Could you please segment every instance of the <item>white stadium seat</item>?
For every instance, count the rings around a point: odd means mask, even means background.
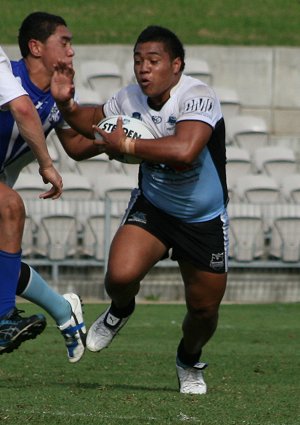
[[[261,118],[255,116],[245,115],[240,115],[231,118],[227,120],[226,124],[227,134],[227,138],[228,144],[234,144],[240,147],[248,150],[251,155],[257,148],[267,145],[269,141],[269,133],[266,122]]]
[[[228,213],[230,218],[229,233],[230,246],[229,253],[229,257],[238,261],[252,261],[263,256],[264,252],[264,229],[262,212],[260,206],[256,204],[234,203],[228,203]]]
[[[105,101],[109,98],[115,93],[122,87],[122,75],[121,71],[116,63],[108,61],[96,60],[88,60],[81,63],[80,68],[81,78],[82,84],[96,91],[99,95],[101,99]]]
[[[187,57],[185,60],[185,65],[184,74],[191,76],[198,79],[211,86],[213,81],[213,77],[210,68],[208,64],[205,60],[197,58]]]
[[[292,203],[296,203],[300,204],[300,173],[295,173],[293,174],[289,174],[283,177],[280,185],[282,194],[283,194],[285,200]]]
[[[235,187],[235,192],[239,199],[239,200],[243,202],[264,204],[269,203],[275,203],[280,201],[281,195],[280,189],[278,184],[275,179],[269,176],[260,174],[254,175],[247,175],[239,177],[236,182]]]
[[[280,183],[283,177],[289,174],[295,173],[297,170],[297,164],[295,155],[292,149],[286,147],[274,146],[269,146],[256,149],[253,153],[253,162],[256,168],[257,172],[266,174],[274,178]]]
[[[225,120],[225,124],[226,124],[228,119],[239,115],[241,110],[241,102],[237,93],[234,89],[229,88],[225,87],[214,87],[214,89],[219,100],[220,100],[222,112]]]
[[[249,152],[245,149],[240,148],[235,146],[227,146],[226,151],[226,171],[228,184],[232,187],[240,176],[251,174],[252,170],[252,165],[251,158]]]
[[[300,262],[300,205],[290,204],[282,204],[277,206],[277,211],[275,211],[271,233],[270,254],[271,256],[286,262]]]

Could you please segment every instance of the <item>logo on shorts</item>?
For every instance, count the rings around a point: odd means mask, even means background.
[[[128,218],[128,222],[137,222],[145,224],[147,223],[146,216],[143,212],[136,211],[136,212],[129,216]]]
[[[210,267],[214,270],[221,270],[223,267],[224,269],[224,252],[220,253],[218,253],[214,254],[213,252],[210,263]]]

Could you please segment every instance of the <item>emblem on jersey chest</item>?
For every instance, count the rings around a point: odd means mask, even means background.
[[[160,116],[151,116],[152,120],[155,124],[160,124],[162,121],[162,117]]]
[[[54,104],[49,114],[48,119],[51,124],[54,124],[60,121],[60,113],[56,105],[57,104]]]

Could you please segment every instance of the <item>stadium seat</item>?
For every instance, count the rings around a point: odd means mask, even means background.
[[[101,201],[103,200],[93,201],[87,201],[78,206],[77,218],[82,221],[82,242],[81,253],[85,256],[89,256],[101,261],[107,259],[110,243],[119,225],[129,199],[120,201],[114,199],[109,202]],[[121,201],[123,205],[119,205]]]
[[[292,149],[286,147],[274,146],[269,146],[256,149],[253,153],[253,163],[258,173],[264,173],[276,179],[279,184],[283,177],[289,174],[295,173],[297,170],[297,164],[296,160],[295,155]]]
[[[56,168],[59,169],[60,167],[60,156],[58,151],[56,148],[56,146],[51,143],[48,143],[48,138],[47,141],[47,146],[49,154]],[[39,175],[39,165],[36,159],[35,161],[30,162],[27,166],[22,169],[22,172],[27,172],[32,174]]]
[[[43,217],[42,216],[40,230],[38,237],[38,253],[45,256],[52,260],[61,260],[70,256],[74,256],[77,250],[77,231],[76,218],[72,215],[60,215],[57,214],[53,215],[47,215]]]
[[[80,254],[84,256],[93,257],[99,260],[103,260],[104,256],[104,237],[105,215],[105,204],[103,200],[84,200],[77,204],[76,213],[77,221],[79,226],[78,230],[81,234],[82,243],[80,249]],[[99,217],[99,223],[97,224],[90,220],[95,217]]]
[[[285,200],[289,201],[288,202],[300,204],[300,173],[295,173],[293,174],[289,174],[283,177],[282,177],[280,186],[282,194]]]
[[[280,204],[277,208],[271,231],[270,256],[286,262],[300,262],[300,205],[290,204]]]
[[[97,91],[101,99],[105,101],[109,98],[115,93],[122,87],[122,75],[121,71],[116,63],[108,61],[96,60],[88,60],[81,63],[80,67],[80,71],[83,85]]]
[[[217,96],[220,101],[223,115],[226,123],[228,119],[239,115],[241,108],[241,103],[237,93],[234,89],[229,88],[225,87],[214,87]]]
[[[65,172],[61,172],[61,176],[63,180],[63,192],[60,199],[71,199],[75,200],[92,199],[94,195],[93,189],[88,178],[86,176],[75,173]]]
[[[229,249],[229,257],[237,261],[252,261],[263,256],[265,251],[264,246],[264,236],[263,215],[260,206],[256,204],[234,203],[228,203],[228,213],[230,218],[229,233],[229,238],[230,242]]]
[[[80,174],[86,177],[89,181],[91,185],[94,190],[100,185],[102,185],[103,179],[107,174],[111,172],[113,165],[106,154],[103,153],[94,157],[77,162],[77,168]]]
[[[129,200],[130,194],[132,190],[136,187],[136,179],[132,176],[116,173],[107,173],[104,180],[96,187],[99,198],[105,200],[106,196],[111,200]]]
[[[248,150],[251,155],[256,149],[264,146],[268,144],[269,140],[269,132],[265,121],[261,118],[255,116],[245,115],[240,115],[231,118],[227,120],[226,126],[227,132],[227,143],[237,145],[237,146]]]
[[[226,151],[226,160],[227,158],[226,167],[227,181],[230,187],[234,186],[235,182],[239,177],[244,175],[251,174],[252,170],[252,164],[249,152],[245,149],[240,148],[235,146],[227,146]]]
[[[71,201],[59,199],[54,201],[50,200],[32,199],[26,200],[26,210],[28,215],[32,217],[37,226],[36,231],[36,238],[35,253],[40,256],[54,260],[63,259],[69,256],[75,256],[77,249],[77,235],[76,203]]]
[[[275,179],[269,176],[260,174],[253,175],[247,175],[239,177],[236,181],[235,187],[235,191],[240,201],[244,202],[253,203],[258,203],[263,204],[280,202],[281,198],[281,194],[279,186]]]
[[[27,215],[25,219],[25,223],[24,228],[22,240],[22,256],[25,257],[29,257],[34,256],[35,252],[35,233],[37,229],[37,226],[34,220],[31,216]]]
[[[52,130],[47,137],[47,145],[49,146],[53,146],[58,154],[57,164],[57,168],[62,172],[78,172],[77,166],[77,162],[68,156],[59,140],[55,130]]]
[[[84,106],[91,106],[98,105],[103,103],[102,99],[99,93],[96,91],[90,88],[79,86],[80,87],[76,87],[76,90],[75,95],[78,102],[79,103]]]
[[[39,174],[34,174],[27,172],[21,172],[13,188],[19,193],[21,197],[25,199],[29,199],[33,198],[38,199],[40,194],[50,189],[52,185],[48,184],[44,184],[42,178]]]
[[[136,80],[134,72],[134,65],[133,60],[129,60],[124,64],[123,77],[123,86],[125,86],[129,84],[136,83]]]
[[[196,58],[188,57],[185,60],[185,65],[184,74],[189,75],[202,81],[207,84],[211,86],[213,82],[213,76],[209,67],[208,63],[204,60]]]

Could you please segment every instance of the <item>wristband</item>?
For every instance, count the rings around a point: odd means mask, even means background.
[[[72,112],[73,109],[75,104],[74,98],[72,98],[67,102],[58,104],[59,109],[61,109],[67,112]]]
[[[135,140],[131,138],[127,137],[121,141],[121,149],[122,153],[133,155],[135,154]]]

